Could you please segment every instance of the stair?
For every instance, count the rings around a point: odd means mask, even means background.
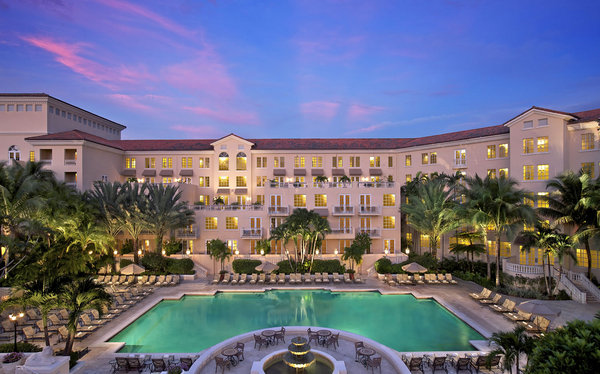
[[[580,290],[586,294],[586,302],[589,304],[596,303],[600,303],[600,300],[594,295],[588,292],[581,282],[577,281],[572,281],[573,284]]]

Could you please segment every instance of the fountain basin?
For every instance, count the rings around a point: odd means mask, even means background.
[[[290,352],[286,349],[282,349],[271,353],[259,361],[254,362],[251,370],[251,374],[281,374],[296,373],[295,369],[285,364],[284,359],[285,355]],[[325,352],[314,350],[309,351],[314,355],[315,360],[313,364],[304,369],[303,373],[308,374],[347,374],[346,368],[343,361],[338,361],[333,357]]]

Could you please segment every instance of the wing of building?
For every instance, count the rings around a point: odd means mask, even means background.
[[[391,256],[400,256],[401,234],[411,240],[416,250],[428,247],[428,238],[411,231],[400,233],[400,187],[420,172],[426,174],[437,172],[511,176],[532,193],[532,201],[539,206],[545,205],[546,182],[565,170],[584,169],[594,177],[600,172],[600,151],[599,136],[600,109],[571,113],[533,106],[503,124],[475,129],[418,138],[361,139],[247,139],[231,134],[219,139],[149,140],[121,140],[122,125],[45,94],[0,94],[1,149],[5,149],[3,159],[43,161],[60,178],[82,190],[90,188],[94,181],[144,181],[152,183],[179,183],[185,198],[196,211],[196,223],[191,229],[178,231],[177,236],[192,254],[206,254],[206,241],[216,238],[226,240],[233,251],[243,255],[256,254],[256,240],[269,237],[269,230],[278,225],[297,207],[312,208],[328,219],[333,230],[327,237],[322,249],[322,256],[335,256],[349,245],[357,232],[368,232],[373,240],[370,257],[365,260],[365,267],[386,252]],[[513,264],[536,265],[542,260],[540,254],[521,255],[515,245],[505,242],[499,250],[494,243],[487,243],[491,254],[497,250]],[[446,255],[450,238],[444,237],[440,245]],[[274,243],[273,253],[280,255],[284,250],[280,243]],[[213,200],[220,195],[225,205],[213,205]],[[599,266],[598,251],[593,251],[595,268]],[[150,249],[155,244],[150,240],[144,240],[145,249]]]

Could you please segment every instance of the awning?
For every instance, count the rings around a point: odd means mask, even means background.
[[[136,175],[136,169],[125,169],[121,171],[121,175],[131,177],[135,177]]]
[[[173,176],[173,170],[171,169],[164,169],[159,172],[160,177],[161,176]]]
[[[349,171],[349,175],[352,176],[357,176],[362,175],[362,169],[356,168],[350,168]]]
[[[318,214],[322,217],[327,217],[329,213],[329,212],[327,208],[317,208],[313,211]]]
[[[246,188],[237,188],[234,190],[234,194],[239,195],[246,195],[248,193],[248,189]]]
[[[221,188],[217,189],[217,194],[228,195],[230,192],[229,188]]]
[[[156,176],[156,170],[154,169],[146,169],[142,171],[142,176],[147,177],[152,177]]]
[[[273,171],[273,175],[276,176],[285,176],[286,174],[286,169],[274,169]]]
[[[345,175],[345,173],[344,169],[343,169],[336,168],[332,169],[332,175],[335,176],[341,176]]]
[[[305,176],[306,174],[306,169],[294,169],[294,176]]]
[[[383,175],[382,170],[378,168],[373,168],[369,169],[369,174],[373,176],[379,176]]]
[[[184,176],[188,177],[189,176],[193,176],[193,170],[191,169],[181,169],[179,173],[180,176]]]
[[[324,173],[324,169],[311,169],[311,175],[314,176],[322,176],[326,173]]]

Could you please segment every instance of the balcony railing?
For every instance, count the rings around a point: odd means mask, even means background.
[[[359,207],[359,215],[377,215],[381,214],[381,209],[379,206],[361,205]]]
[[[465,159],[454,159],[454,167],[459,168],[466,168],[467,166],[467,160]]]
[[[347,206],[341,205],[343,206],[335,206],[334,205],[332,214],[335,216],[344,215],[354,215],[354,206]]]
[[[77,161],[76,159],[65,159],[64,161],[64,165],[75,165]]]
[[[392,188],[395,186],[395,182],[359,182],[358,185],[359,187],[374,188]]]
[[[261,238],[263,232],[262,228],[242,228],[241,231],[241,237],[244,238]]]
[[[220,204],[216,204],[212,205],[190,205],[190,208],[194,210],[222,211],[233,211],[237,210],[252,211],[260,211],[264,209],[264,205],[254,204],[241,205],[233,204],[226,205]]]
[[[289,207],[287,206],[269,206],[268,209],[268,213],[271,215],[288,215],[289,213]]]
[[[190,228],[180,229],[176,229],[176,238],[187,239],[196,239],[198,236],[198,231],[196,226],[195,225]]]
[[[354,228],[350,227],[343,227],[339,228],[331,228],[331,232],[327,234],[328,239],[329,238],[336,239],[343,239],[347,238],[349,239],[354,237]]]
[[[368,228],[364,228],[360,227],[362,228],[357,228],[357,233],[366,233],[372,238],[381,236],[381,233],[379,229]]]

